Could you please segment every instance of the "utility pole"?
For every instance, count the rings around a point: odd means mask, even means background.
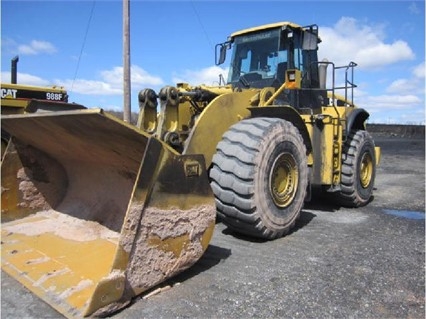
[[[130,122],[131,116],[131,85],[130,64],[130,22],[129,24],[130,16],[130,0],[123,0],[123,99],[123,120],[126,122]]]

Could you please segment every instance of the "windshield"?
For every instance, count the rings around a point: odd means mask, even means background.
[[[250,83],[254,81],[259,81],[265,79],[275,79],[277,74],[283,74],[287,66],[287,51],[280,47],[280,30],[271,30],[235,37],[232,58],[228,78],[228,83],[236,82],[240,81],[240,77],[244,76],[244,80]]]

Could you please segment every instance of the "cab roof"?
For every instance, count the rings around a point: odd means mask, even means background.
[[[268,24],[263,25],[245,29],[235,32],[230,35],[231,38],[235,38],[233,37],[262,30],[272,29],[280,27],[289,26],[292,28],[298,29],[302,29],[302,26],[299,25],[291,22],[285,21],[287,22],[280,22]]]

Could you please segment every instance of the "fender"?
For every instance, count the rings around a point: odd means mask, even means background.
[[[301,134],[305,144],[308,152],[311,153],[312,151],[312,146],[310,137],[305,124],[300,115],[293,107],[287,106],[278,106],[280,107],[274,106],[268,107],[254,107],[249,109],[251,113],[251,117],[271,117],[280,118],[286,120],[290,122],[295,126],[296,126]]]
[[[369,117],[369,113],[365,110],[361,108],[357,108],[352,110],[352,112],[348,113],[347,118],[346,125],[346,129],[347,135],[353,129],[359,129],[366,130],[366,127],[365,122],[368,118]]]

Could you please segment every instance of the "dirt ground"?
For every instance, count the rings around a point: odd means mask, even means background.
[[[295,229],[288,236],[272,241],[257,241],[230,232],[222,223],[217,223],[214,236],[207,251],[196,265],[163,285],[171,288],[146,299],[138,297],[125,309],[111,317],[115,319],[165,318],[425,318],[425,145],[424,132],[387,134],[381,129],[372,132],[377,145],[382,147],[382,164],[378,167],[373,201],[364,207],[356,209],[342,208],[320,197],[305,206]],[[2,273],[1,290],[1,318],[63,318],[58,313],[18,284],[15,280]]]

